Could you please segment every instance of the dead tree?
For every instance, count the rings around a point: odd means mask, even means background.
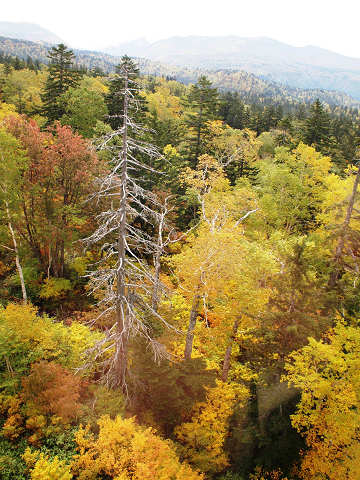
[[[156,318],[166,326],[171,327],[157,312],[157,306],[154,302],[154,288],[159,289],[159,273],[152,271],[146,260],[156,252],[157,243],[142,227],[147,224],[153,225],[161,223],[160,203],[155,194],[144,187],[144,173],[154,172],[150,160],[161,156],[155,147],[143,140],[145,128],[135,122],[134,117],[141,109],[139,102],[139,87],[135,79],[136,65],[127,57],[123,57],[115,79],[124,86],[117,94],[123,103],[122,126],[105,137],[100,147],[112,152],[111,171],[105,178],[99,179],[99,187],[93,197],[108,207],[98,215],[98,229],[84,242],[89,246],[96,244],[101,246],[103,257],[95,269],[88,274],[92,292],[101,292],[102,297],[99,303],[103,311],[102,315],[112,315],[114,322],[104,339],[96,345],[95,358],[101,356],[105,349],[111,352],[104,364],[104,374],[107,385],[127,391],[128,363],[129,340],[136,335],[144,337],[151,346],[156,359],[166,354],[164,347],[152,337],[151,327],[147,321],[148,317]],[[149,161],[145,164],[146,157]]]

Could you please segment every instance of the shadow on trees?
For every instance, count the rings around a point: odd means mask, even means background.
[[[231,470],[245,476],[254,471],[256,466],[261,466],[268,471],[280,469],[286,474],[290,474],[289,470],[299,459],[299,452],[305,448],[305,442],[297,431],[292,427],[290,417],[295,411],[299,399],[298,395],[288,401],[281,404],[269,414],[261,428],[258,421],[258,411],[256,399],[251,402],[246,410],[235,412],[231,421],[230,435],[226,443],[226,449],[229,453],[230,457]]]
[[[132,369],[131,383],[130,387],[133,391],[132,400],[129,407],[129,413],[136,415],[140,423],[157,425],[164,435],[170,436],[176,426],[191,418],[191,411],[195,403],[204,401],[206,397],[206,388],[215,386],[216,371],[206,369],[206,362],[200,358],[196,358],[189,360],[164,360],[159,364],[154,362],[151,352],[139,349],[135,354],[134,365]]]

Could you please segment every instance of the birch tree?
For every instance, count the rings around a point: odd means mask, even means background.
[[[19,198],[18,193],[21,188],[23,180],[23,174],[27,166],[27,160],[25,151],[21,149],[21,145],[14,137],[3,130],[0,130],[0,219],[4,215],[4,222],[7,226],[8,232],[11,238],[12,248],[5,244],[0,246],[14,253],[16,267],[19,277],[22,293],[23,303],[27,304],[27,294],[22,266],[20,260],[19,250],[14,225],[13,212],[19,208]]]
[[[95,232],[85,240],[87,245],[99,244],[104,257],[95,270],[89,273],[92,292],[102,295],[99,304],[103,309],[102,315],[110,315],[114,320],[105,339],[96,346],[99,357],[106,350],[112,352],[103,365],[106,383],[127,392],[127,382],[129,371],[129,342],[132,337],[139,335],[145,338],[152,347],[156,360],[165,355],[165,348],[153,338],[149,318],[154,318],[169,327],[167,323],[157,312],[157,306],[154,302],[154,288],[159,289],[159,277],[157,272],[153,272],[146,260],[156,252],[157,243],[147,232],[146,225],[161,224],[161,206],[155,194],[144,188],[146,177],[155,173],[151,166],[152,160],[161,156],[156,148],[143,140],[146,129],[134,121],[134,117],[141,109],[138,85],[135,80],[137,74],[136,67],[128,57],[123,57],[113,81],[123,86],[117,94],[123,105],[121,127],[107,135],[103,140],[102,148],[111,152],[110,172],[103,178],[98,180],[98,189],[94,196],[106,208],[98,215],[98,226]]]

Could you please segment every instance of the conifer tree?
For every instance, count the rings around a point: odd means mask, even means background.
[[[185,102],[185,105],[189,111],[187,115],[186,122],[187,125],[191,130],[189,141],[189,145],[188,154],[193,166],[195,166],[200,155],[204,153],[203,138],[207,131],[207,122],[218,118],[219,100],[219,95],[217,89],[212,87],[212,83],[205,76],[201,76],[196,84],[191,86],[190,90]]]
[[[124,55],[121,60],[121,64],[117,65],[115,70],[115,74],[111,79],[109,85],[109,92],[105,98],[105,102],[108,109],[108,122],[114,131],[122,127],[122,117],[124,106],[124,99],[120,92],[122,92],[124,88],[124,81],[122,73],[124,65],[134,81],[139,77],[139,69],[135,62],[128,56]],[[139,101],[138,104],[138,111],[133,113],[134,119],[138,120],[141,115],[146,109],[143,102]],[[135,95],[136,99],[140,100],[139,91],[133,91],[131,95]]]
[[[323,153],[327,153],[331,142],[331,122],[330,117],[324,108],[319,99],[310,107],[310,115],[307,120],[305,125],[304,140],[308,145],[312,145],[319,151]]]
[[[48,125],[61,118],[65,113],[65,106],[61,103],[60,98],[70,87],[75,87],[79,84],[80,78],[80,73],[73,69],[75,57],[73,51],[68,49],[64,44],[60,44],[56,47],[53,47],[49,50],[48,57],[50,61],[49,66],[49,74],[45,86],[44,91],[41,96],[44,105],[43,106],[42,112],[47,118],[47,125]]]

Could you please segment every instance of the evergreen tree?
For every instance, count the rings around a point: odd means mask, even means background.
[[[26,67],[30,70],[35,70],[35,68],[32,58],[29,56],[28,55],[26,62]]]
[[[42,100],[44,104],[42,112],[47,118],[47,125],[48,125],[61,118],[65,113],[64,106],[60,100],[60,97],[71,87],[75,87],[79,84],[80,78],[79,72],[74,70],[73,66],[75,57],[73,51],[68,49],[64,44],[60,44],[56,47],[52,47],[48,53],[48,57],[50,60],[48,78],[45,85],[44,91],[41,96]]]
[[[12,68],[10,64],[9,63],[5,63],[4,68],[4,74],[5,76],[9,76],[11,74],[12,70]]]
[[[139,68],[129,56],[124,55],[121,60],[121,64],[117,65],[116,68],[115,75],[111,78],[109,86],[109,92],[104,99],[109,112],[108,121],[113,130],[119,129],[122,125],[122,117],[124,106],[124,97],[118,93],[123,91],[124,87],[124,79],[121,73],[125,67],[134,80],[139,77]],[[133,114],[134,119],[137,120],[142,117],[142,115],[146,109],[139,92],[134,89],[132,93],[138,102],[139,110]]]
[[[328,153],[328,150],[331,143],[331,120],[329,114],[324,109],[319,99],[310,107],[310,115],[305,123],[304,142],[315,147],[319,151],[323,153]]]
[[[13,63],[14,69],[17,70],[21,70],[24,66],[24,62],[22,61],[17,57],[16,57]]]
[[[220,112],[221,117],[227,124],[233,128],[239,129],[243,129],[249,127],[249,113],[247,108],[241,99],[238,93],[227,92],[221,99]]]
[[[203,142],[203,138],[207,131],[207,122],[215,119],[219,117],[218,111],[219,109],[219,97],[218,90],[212,87],[212,83],[205,76],[201,76],[196,84],[191,87],[186,99],[185,105],[189,111],[187,114],[186,123],[191,130],[189,141],[188,155],[193,165],[195,165],[199,156],[204,153]]]

